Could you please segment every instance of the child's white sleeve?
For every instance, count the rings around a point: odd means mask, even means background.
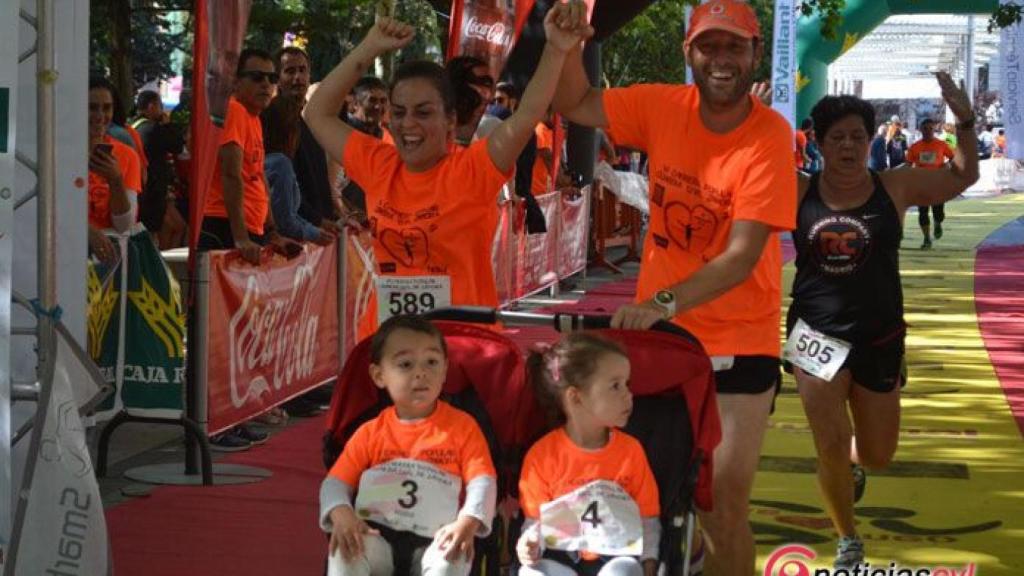
[[[345,506],[352,507],[352,498],[354,491],[352,487],[346,483],[332,476],[328,476],[321,484],[320,493],[320,511],[319,518],[321,529],[326,532],[332,532],[332,524],[330,518],[330,511],[339,506]]]
[[[496,497],[497,489],[495,476],[482,475],[475,478],[466,485],[464,505],[457,516],[468,516],[478,519],[482,525],[476,536],[482,538],[487,537],[491,531],[496,508]]]
[[[661,532],[661,527],[660,518],[656,517],[646,517],[642,518],[643,537],[643,549],[640,560],[653,559],[657,560],[659,556],[659,548]]]

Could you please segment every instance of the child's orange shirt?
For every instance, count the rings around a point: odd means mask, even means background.
[[[394,407],[387,408],[376,417],[360,426],[346,444],[341,455],[330,470],[329,475],[353,487],[358,487],[363,471],[396,459],[410,459],[425,462],[462,479],[464,486],[479,476],[496,476],[487,443],[476,421],[468,414],[439,400],[436,408],[430,416],[419,421],[405,422],[400,420]]]
[[[621,430],[612,430],[608,444],[599,450],[586,450],[579,447],[568,437],[563,428],[558,428],[544,436],[533,445],[525,457],[519,484],[521,506],[527,518],[539,519],[541,506],[592,482],[599,480],[613,481],[625,490],[636,503],[642,517],[658,517],[660,512],[658,487],[643,449],[638,441]]]

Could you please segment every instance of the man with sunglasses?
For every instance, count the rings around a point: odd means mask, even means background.
[[[237,249],[245,260],[256,265],[260,264],[262,246],[270,244],[286,255],[302,250],[299,245],[277,234],[269,204],[268,186],[265,179],[263,137],[260,114],[271,103],[279,77],[271,56],[265,51],[247,48],[239,56],[233,93],[226,114],[214,174],[208,190],[198,246],[198,250]],[[211,448],[218,451],[241,451],[267,440],[268,435],[249,428],[243,424],[211,438]]]
[[[263,168],[264,158],[262,130],[259,115],[271,102],[279,78],[272,57],[264,51],[255,49],[244,49],[239,56],[233,95],[230,99],[223,130],[214,175],[207,195],[199,244],[199,249],[237,249],[246,261],[259,265],[262,245],[271,244],[286,253],[299,249],[298,245],[278,235],[275,230]]]

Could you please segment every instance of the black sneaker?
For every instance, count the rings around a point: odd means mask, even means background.
[[[219,452],[238,452],[247,450],[252,447],[252,442],[244,438],[236,433],[235,428],[228,431],[211,437],[209,441],[211,450]]]
[[[265,432],[259,431],[252,427],[242,424],[235,427],[235,434],[253,445],[259,445],[265,443],[269,438],[269,434]]]
[[[934,238],[937,240],[942,238],[943,234],[943,230],[942,225],[940,222],[936,222],[934,230]]]
[[[866,472],[863,467],[852,463],[852,472],[854,487],[854,503],[859,502],[863,496],[866,488]]]
[[[930,250],[932,247],[932,240],[929,238],[925,238],[922,244],[920,249],[923,250]]]

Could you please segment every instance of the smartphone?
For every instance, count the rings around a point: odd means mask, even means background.
[[[113,145],[104,143],[96,145],[95,149],[103,152],[108,155],[112,154],[113,149]]]

